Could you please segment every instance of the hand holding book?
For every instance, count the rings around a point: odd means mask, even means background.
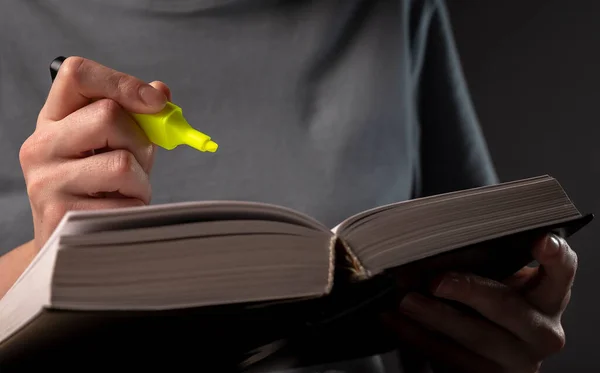
[[[438,364],[462,371],[486,372],[505,371],[536,372],[543,360],[562,349],[565,342],[561,316],[569,301],[571,288],[577,265],[577,256],[564,239],[549,234],[536,243],[532,251],[533,256],[540,265],[536,267],[525,267],[504,281],[500,282],[470,274],[449,273],[432,283],[431,297],[413,292],[402,299],[398,312],[386,313],[387,324],[397,332],[400,341],[427,354],[428,359]],[[476,311],[481,317],[466,313],[442,302],[439,298],[460,302]]]

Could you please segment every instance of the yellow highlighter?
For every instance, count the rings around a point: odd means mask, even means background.
[[[154,114],[131,114],[146,134],[151,142],[168,150],[172,150],[179,145],[185,144],[203,152],[217,152],[218,144],[211,140],[209,136],[196,130],[187,122],[182,113],[182,109],[176,105],[168,102],[165,107],[161,112]]]
[[[217,152],[218,144],[211,140],[211,137],[193,128],[186,120],[183,115],[181,108],[169,101],[163,110],[158,113],[152,114],[142,114],[130,113],[145,133],[151,142],[167,150],[171,150],[180,145],[187,145],[202,152]],[[67,58],[60,56],[53,60],[50,66],[50,71],[53,82],[62,63]]]

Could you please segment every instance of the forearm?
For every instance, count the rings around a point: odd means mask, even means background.
[[[0,300],[7,292],[31,262],[37,253],[33,241],[30,241],[14,249],[2,256],[0,256]]]

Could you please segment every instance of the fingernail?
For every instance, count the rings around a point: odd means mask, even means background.
[[[556,254],[560,248],[560,242],[557,237],[553,235],[549,235],[546,240],[545,242],[544,251],[545,254],[550,255]]]
[[[158,90],[149,85],[142,85],[139,90],[139,94],[142,100],[146,105],[154,107],[160,107],[166,105],[166,98],[164,94]]]
[[[457,292],[460,286],[461,276],[457,274],[453,273],[448,273],[450,274],[445,275],[438,285],[434,291],[434,295],[439,296],[448,296],[453,294]]]
[[[401,312],[409,314],[419,313],[425,306],[425,304],[421,298],[421,297],[414,294],[407,294],[402,300],[399,306]]]

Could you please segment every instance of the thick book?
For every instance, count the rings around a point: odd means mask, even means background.
[[[113,210],[68,212],[43,248],[0,302],[0,368],[43,361],[45,367],[54,358],[62,366],[77,356],[105,362],[122,358],[151,361],[159,356],[179,361],[192,355],[199,368],[213,360],[225,370],[251,368],[258,364],[283,362],[300,365],[371,355],[395,348],[393,338],[377,316],[395,305],[406,291],[425,291],[432,278],[447,270],[465,271],[501,280],[532,261],[531,248],[535,241],[550,231],[567,238],[588,223],[593,216],[581,214],[556,179],[547,175],[389,204],[359,213],[331,228],[293,209],[264,203],[235,201],[208,201],[168,204]]]

